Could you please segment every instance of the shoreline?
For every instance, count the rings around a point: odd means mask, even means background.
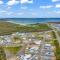
[[[7,18],[5,19],[0,19],[0,21],[10,22],[13,23],[23,25],[36,24],[38,24],[43,23],[41,24],[52,22],[50,23],[55,23],[60,22],[60,17],[59,19],[57,18]]]
[[[45,22],[33,23],[20,23],[12,21],[5,21],[8,22],[18,24],[23,25],[27,25],[38,24],[42,24],[51,23],[56,24],[60,24],[60,22]]]
[[[24,25],[36,24],[45,24],[47,22],[43,22],[35,23],[21,23],[20,21],[20,23],[12,21],[5,21],[8,22],[17,24]]]

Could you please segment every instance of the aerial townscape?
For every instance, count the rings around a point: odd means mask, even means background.
[[[58,22],[54,22],[40,23],[26,25],[22,25],[9,22],[4,21],[0,21],[0,60],[60,60],[60,23]]]
[[[0,60],[60,60],[60,0],[0,0]]]

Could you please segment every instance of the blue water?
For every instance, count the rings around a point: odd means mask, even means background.
[[[9,18],[5,19],[0,19],[3,20],[16,23],[25,24],[31,24],[40,23],[53,22],[60,22],[60,18]]]

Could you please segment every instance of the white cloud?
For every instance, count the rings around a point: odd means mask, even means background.
[[[0,12],[1,13],[5,13],[7,11],[3,10],[1,11]]]
[[[52,8],[54,6],[50,5],[48,6],[40,6],[40,8]]]
[[[7,15],[9,15],[13,14],[13,12],[6,12]]]
[[[60,0],[52,0],[52,2],[56,2]]]
[[[0,10],[0,14],[9,15],[10,15],[14,12],[10,11],[2,10],[1,12]]]
[[[18,13],[16,14],[18,15],[23,15],[25,13],[20,12]]]
[[[0,4],[3,4],[3,1],[0,1]]]
[[[9,5],[6,9],[7,11],[12,9],[11,5],[10,7]]]
[[[10,6],[11,6],[19,3],[20,2],[15,0],[11,0],[6,3]]]
[[[7,5],[11,6],[19,3],[23,4],[26,3],[33,3],[33,0],[9,0],[7,3]]]
[[[11,9],[11,6],[8,6],[7,9]]]
[[[33,17],[39,15],[35,12],[33,12],[31,13]]]
[[[21,9],[28,9],[26,8],[28,7],[25,6],[21,7]]]
[[[60,8],[60,4],[56,4],[56,8]]]
[[[33,3],[33,0],[20,0],[20,2],[21,4],[26,3]]]
[[[60,14],[60,11],[55,11],[55,13]]]
[[[55,12],[59,14],[60,12],[59,10],[58,12]]]

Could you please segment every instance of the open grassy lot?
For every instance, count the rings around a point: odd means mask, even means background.
[[[9,51],[14,54],[16,54],[22,47],[23,46],[20,46],[16,47],[4,47],[4,49]]]

